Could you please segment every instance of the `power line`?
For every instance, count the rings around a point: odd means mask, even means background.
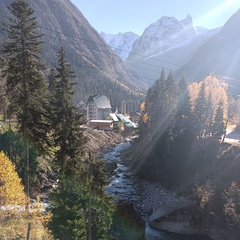
[[[111,46],[106,43],[102,43],[80,37],[75,36],[62,32],[51,29],[46,28],[41,26],[42,27],[38,26],[38,28],[53,32],[61,34],[69,37],[88,42],[93,43],[97,45],[100,45],[106,48],[113,48],[121,51],[124,52],[138,56],[144,58],[149,58],[149,56],[147,56],[132,52],[133,51],[129,51]],[[154,59],[154,61],[158,61],[164,63],[165,63],[179,67],[181,66],[181,65],[171,62],[163,60],[158,59]],[[157,65],[149,64],[147,65],[155,66]],[[95,50],[100,50],[98,49],[97,49]]]
[[[66,36],[74,39],[91,43],[104,47],[105,50],[97,48],[96,48],[92,46],[87,47],[95,50],[99,52],[103,52],[108,53],[108,51],[106,51],[107,48],[113,48],[118,50],[124,52],[143,58],[149,58],[149,56],[146,56],[122,49],[111,46],[106,43],[102,43],[76,36],[52,29],[47,28],[40,26],[36,26],[40,29]],[[148,71],[155,72],[160,74],[161,70],[159,68],[161,67],[158,65],[156,65],[144,62],[139,60],[128,58],[128,60],[143,64],[143,65],[153,67],[150,69],[146,67],[145,70]],[[172,62],[162,60],[158,59],[152,59],[152,60],[166,64],[169,64],[177,67],[181,67],[183,65],[176,64]],[[58,38],[53,36],[47,35],[49,34],[44,33],[45,36],[69,43],[75,44],[79,44],[79,42],[72,42],[68,40],[62,39],[64,38]],[[98,69],[104,72],[110,72],[101,69],[96,66],[92,66],[82,65],[81,66]],[[239,80],[219,75],[215,75],[226,79],[230,79],[232,80],[239,81]],[[154,81],[157,79],[147,78],[140,75],[141,78],[148,80]],[[163,67],[164,69],[175,72],[174,71],[174,70],[169,68]],[[2,16],[6,17],[6,15],[0,14]],[[143,66],[140,67],[143,68]],[[134,70],[137,72],[135,69]]]
[[[159,66],[143,62],[142,61],[132,60],[133,61],[144,64],[145,65],[151,66],[152,67],[156,69],[150,69],[146,67],[144,68],[147,72],[148,71],[154,72],[153,71],[160,75],[161,70],[159,69]],[[44,36],[46,36],[50,38],[56,39],[60,41],[63,41],[68,43],[77,44],[76,42],[72,42],[68,40],[63,39],[52,36],[44,33]],[[101,50],[90,46],[90,47],[88,45],[88,49],[89,48],[93,49],[99,52],[103,52],[108,53],[107,51]],[[140,75],[141,78],[153,81],[157,80],[152,78],[147,78]],[[170,71],[170,70],[174,71],[173,70],[165,67],[163,68]],[[108,71],[107,71],[100,69],[101,71],[110,72]],[[97,66],[94,67],[97,68]],[[160,70],[158,71],[157,71],[158,69]],[[62,32],[57,32],[60,33]],[[135,71],[137,72],[136,69]],[[142,66],[141,68],[143,68]]]
[[[36,26],[40,29],[66,36],[74,39],[91,43],[101,46],[105,48],[105,50],[101,49],[93,47],[94,46],[89,46],[87,47],[95,50],[99,52],[103,52],[108,53],[108,51],[106,51],[107,48],[112,48],[106,43],[102,43],[76,36],[52,29],[47,28],[40,26]],[[159,65],[150,64],[143,61],[138,60],[129,58],[130,61],[134,61],[135,62],[140,63],[146,66],[150,66],[153,68],[151,69],[145,67],[145,70],[148,71],[155,72],[155,73],[160,75],[161,70]],[[43,32],[45,36],[47,36],[51,38],[54,38],[61,41],[66,41],[64,42],[75,44],[79,44],[79,42],[71,42],[68,40],[64,40],[64,39],[51,36]],[[155,61],[180,67],[182,65],[178,65],[174,63],[158,59],[152,59]],[[147,58],[148,56],[141,55],[133,52],[127,51],[119,48],[115,48],[117,49],[124,52],[130,53],[134,55],[139,56],[143,58]],[[140,74],[140,77],[146,80],[148,80],[155,81],[157,78],[152,79],[150,78],[145,77]],[[174,71],[175,70],[166,67],[162,67],[165,69],[170,71]],[[6,15],[0,14],[1,16],[5,16]],[[136,70],[135,68],[134,70],[139,74]],[[143,66],[140,67],[143,68]]]

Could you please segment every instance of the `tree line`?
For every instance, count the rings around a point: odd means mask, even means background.
[[[191,222],[193,229],[197,226],[203,229],[207,232],[212,228],[222,226],[223,229],[230,229],[239,236],[239,218],[240,210],[238,201],[239,199],[239,146],[235,146],[224,142],[226,134],[227,127],[229,123],[234,124],[238,124],[238,96],[234,98],[227,89],[216,76],[212,75],[207,77],[202,81],[198,83],[187,84],[184,75],[178,83],[174,80],[171,70],[167,75],[163,68],[159,77],[148,91],[144,102],[141,107],[142,115],[139,126],[139,137],[135,142],[129,152],[134,151],[135,154],[131,163],[131,168],[140,177],[155,182],[160,183],[182,195],[189,197],[199,204],[188,212]]]
[[[4,108],[4,118],[9,120],[9,124],[5,124],[1,129],[0,138],[0,148],[2,152],[0,158],[1,169],[0,174],[0,194],[1,204],[10,204],[14,206],[21,204],[25,204],[26,214],[24,223],[28,222],[25,233],[30,240],[30,223],[35,221],[31,209],[30,199],[34,197],[38,191],[36,187],[40,184],[40,176],[45,174],[43,168],[39,167],[41,161],[49,161],[50,168],[55,174],[55,178],[59,180],[57,188],[50,194],[52,210],[44,227],[52,232],[45,238],[64,239],[111,239],[110,229],[114,207],[112,200],[106,193],[104,188],[107,183],[107,176],[104,170],[104,165],[103,161],[95,159],[89,150],[84,147],[85,140],[80,125],[81,117],[73,104],[74,92],[74,74],[67,60],[64,48],[59,48],[57,66],[49,71],[40,58],[41,35],[37,31],[37,20],[27,0],[14,0],[8,8],[10,16],[4,26],[7,35],[2,48],[1,75],[1,104]],[[14,165],[20,178],[12,174],[14,185],[8,184],[9,170],[15,171]],[[14,239],[21,233],[8,232],[3,228],[1,237],[10,236]],[[7,221],[9,214],[2,216],[1,221]],[[12,217],[19,214],[15,212]]]
[[[165,69],[163,69],[160,76],[148,90],[144,104],[142,104],[142,117],[140,122],[139,137],[142,141],[148,143],[148,150],[142,155],[146,157],[142,159],[141,166],[138,166],[139,171],[146,172],[145,168],[159,169],[165,170],[173,164],[173,155],[178,154],[178,164],[181,164],[181,159],[186,159],[189,153],[190,146],[195,142],[202,139],[208,139],[212,141],[218,142],[223,142],[226,132],[227,123],[230,113],[229,105],[226,89],[220,83],[216,77],[210,76],[203,81],[199,83],[188,86],[184,76],[180,80],[178,83],[174,80],[171,70],[166,77]]]

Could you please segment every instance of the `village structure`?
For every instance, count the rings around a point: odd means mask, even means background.
[[[141,116],[140,111],[140,101],[124,101],[121,107],[120,114],[118,109],[113,109],[110,103],[110,99],[109,99],[104,95],[90,95],[86,104],[84,101],[80,101],[76,106],[79,113],[82,113],[84,120],[87,124],[87,126],[94,129],[105,130],[123,130],[127,128],[137,128],[140,117]]]

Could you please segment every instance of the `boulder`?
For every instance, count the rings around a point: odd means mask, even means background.
[[[110,162],[106,162],[104,169],[105,172],[109,173],[113,173],[114,171],[117,167],[117,163],[113,161],[108,161]]]

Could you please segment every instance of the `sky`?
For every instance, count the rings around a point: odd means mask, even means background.
[[[99,33],[102,31],[109,34],[114,34],[127,32],[131,31],[141,36],[143,32],[150,24],[155,22],[163,16],[175,17],[179,20],[184,19],[189,14],[193,19],[193,24],[196,26],[201,26],[210,29],[224,25],[227,20],[240,8],[240,0],[86,0],[71,0],[73,4],[75,4],[89,22]]]

